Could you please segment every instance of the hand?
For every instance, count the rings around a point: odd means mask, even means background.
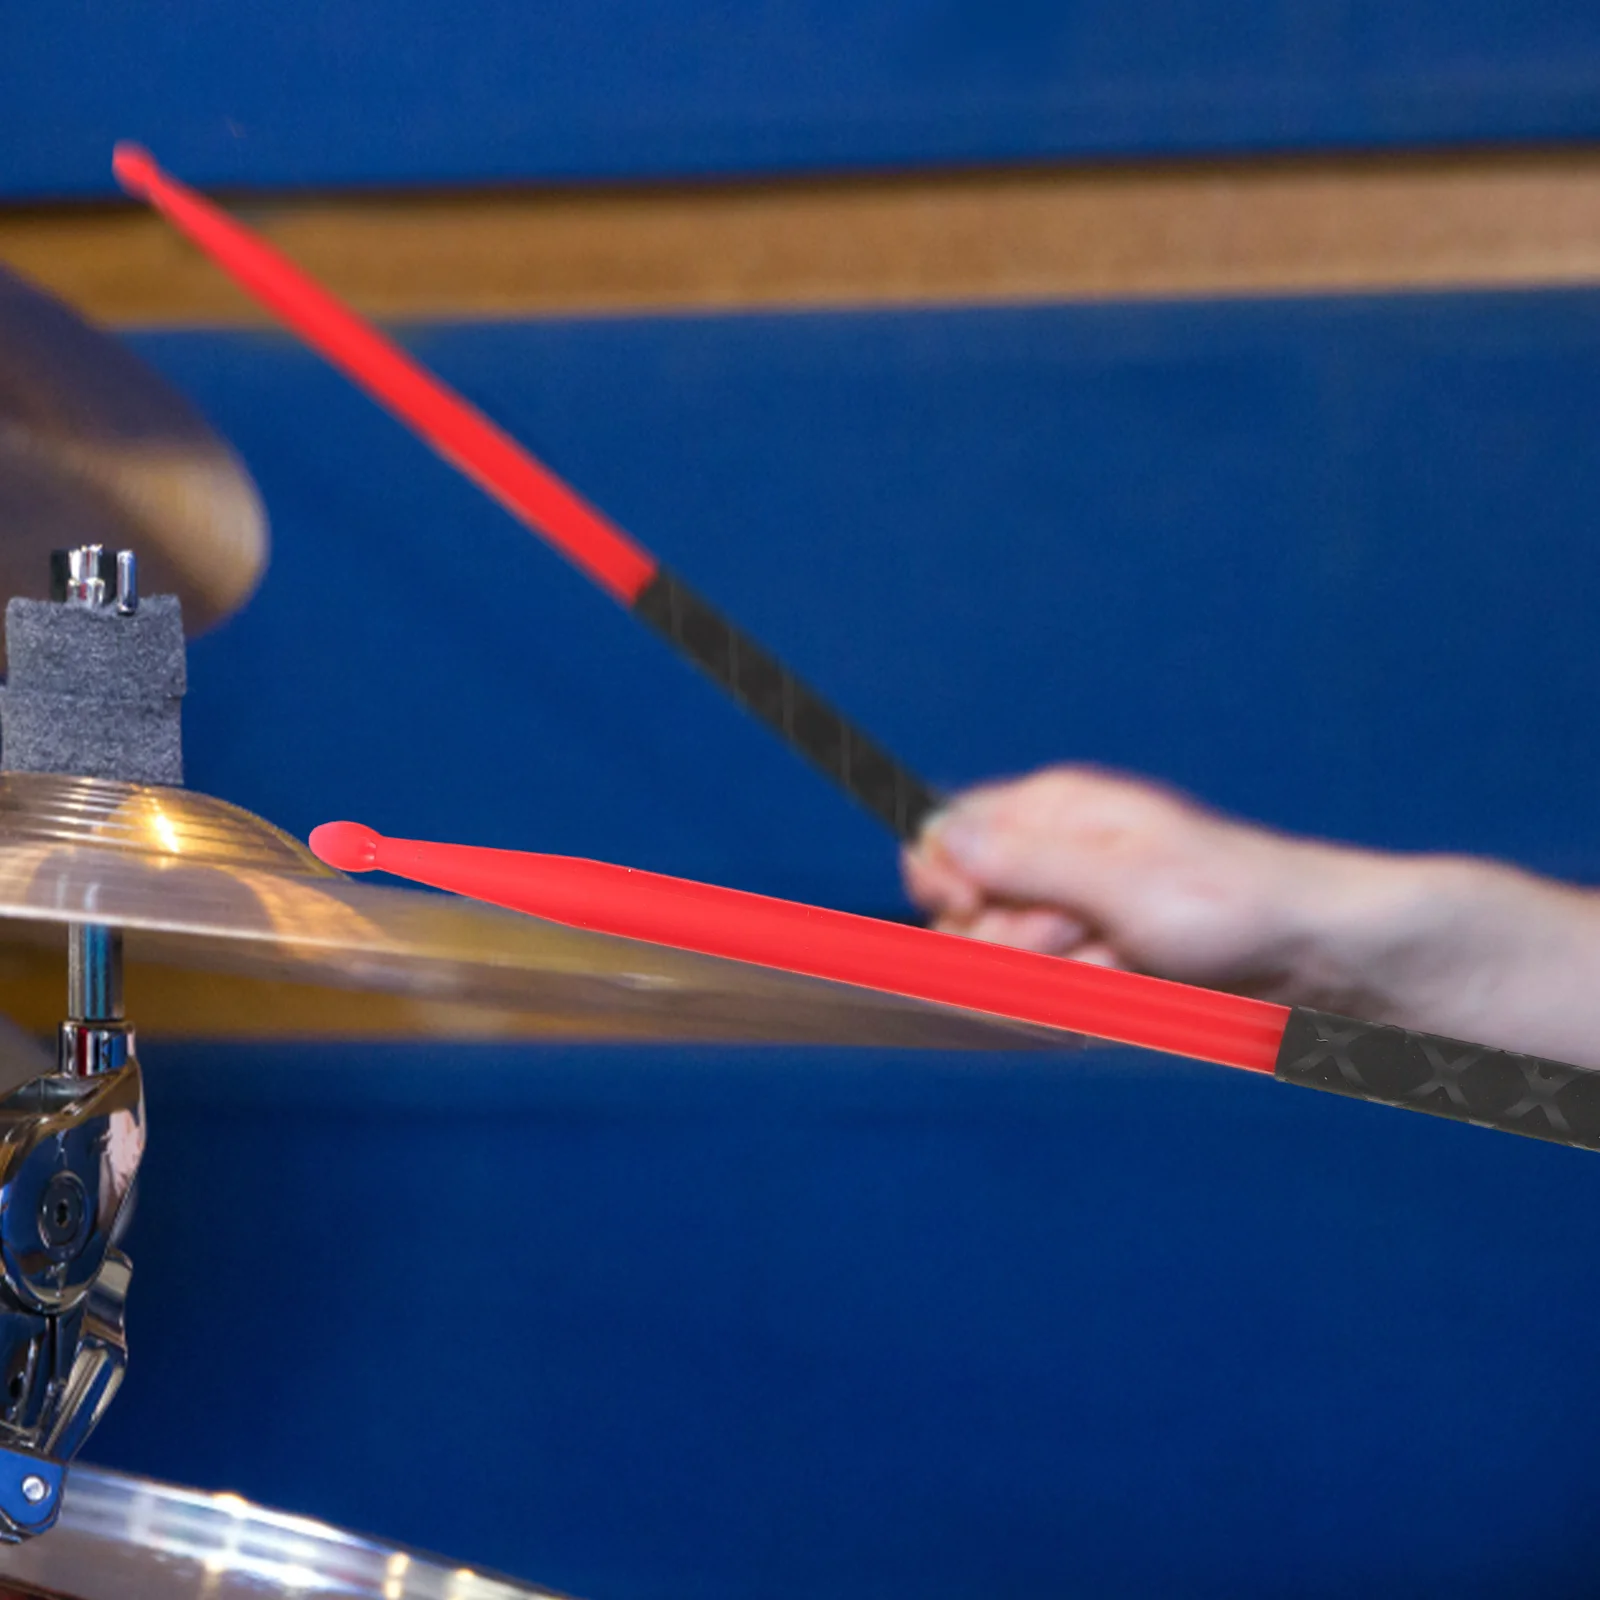
[[[1055,768],[1023,779],[970,790],[938,814],[904,858],[908,890],[942,930],[1109,965],[1130,967],[1198,983],[1261,992],[1279,985],[1289,942],[1299,939],[1298,910],[1327,872],[1327,849],[1234,823],[1152,784],[1084,768]]]
[[[904,856],[907,890],[944,931],[1342,1013],[1579,1061],[1600,1060],[1600,912],[1592,895],[1500,865],[1458,857],[1396,855],[1294,838],[1234,821],[1151,783],[1086,768],[1064,767],[968,791],[943,808]]]

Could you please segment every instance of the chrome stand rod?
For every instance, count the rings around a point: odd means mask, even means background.
[[[69,929],[68,1014],[75,1021],[120,1021],[123,1017],[123,938],[120,930],[93,924],[73,924]]]

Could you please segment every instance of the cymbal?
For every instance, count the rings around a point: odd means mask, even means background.
[[[12,595],[47,598],[50,550],[95,543],[138,551],[143,592],[178,594],[191,636],[233,613],[255,589],[268,557],[267,523],[258,493],[240,461],[187,400],[110,335],[90,326],[66,307],[0,268],[0,609]]]
[[[124,929],[129,1015],[143,1034],[152,1028],[139,1006],[143,988],[192,997],[205,1009],[207,992],[233,982],[264,986],[273,1008],[263,1032],[272,1035],[337,1036],[337,996],[387,996],[404,1003],[405,1037],[517,1035],[551,1038],[818,1042],[939,1048],[1020,1048],[1071,1043],[1070,1037],[923,1003],[567,927],[436,893],[357,882],[321,863],[297,841],[245,810],[189,791],[57,775],[0,773],[0,1004],[12,1004],[7,987],[38,968],[40,951],[58,960],[64,923],[94,922]]]
[[[388,1600],[560,1600],[551,1592],[402,1549],[303,1517],[264,1509],[233,1494],[196,1491],[86,1465],[72,1467],[59,1522],[49,1535],[0,1550],[0,1600],[289,1600],[315,1594],[323,1600],[360,1600],[381,1595]]]

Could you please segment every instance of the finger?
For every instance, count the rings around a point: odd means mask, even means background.
[[[947,919],[957,924],[946,929],[980,941],[1049,954],[1063,954],[1084,943],[1088,931],[1077,919],[1053,909],[1036,907],[1020,908],[987,906],[972,917],[964,919]]]
[[[1069,959],[1097,966],[1122,970],[1126,970],[1126,965],[1112,946],[1102,941],[1087,941],[1064,953]]]
[[[1169,859],[1177,842],[1204,825],[1204,812],[1155,786],[1086,769],[1070,768],[1049,771],[1009,784],[971,791],[957,798],[930,824],[926,841],[964,875],[982,885],[990,897],[1062,906],[1090,924],[1113,925],[1131,890]]]
[[[960,917],[970,917],[978,912],[983,899],[983,891],[969,876],[961,872],[940,849],[934,846],[910,846],[901,853],[902,875],[907,893],[914,903],[931,912]]]

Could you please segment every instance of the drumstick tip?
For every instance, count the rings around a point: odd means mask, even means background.
[[[131,141],[120,141],[114,146],[112,164],[113,174],[126,192],[136,197],[143,197],[147,195],[153,181],[160,177],[160,171],[150,153],[140,145]]]
[[[361,824],[347,821],[336,821],[314,827],[307,841],[313,854],[326,864],[340,870],[351,872],[364,872],[376,867],[379,847],[384,841],[381,835]]]

